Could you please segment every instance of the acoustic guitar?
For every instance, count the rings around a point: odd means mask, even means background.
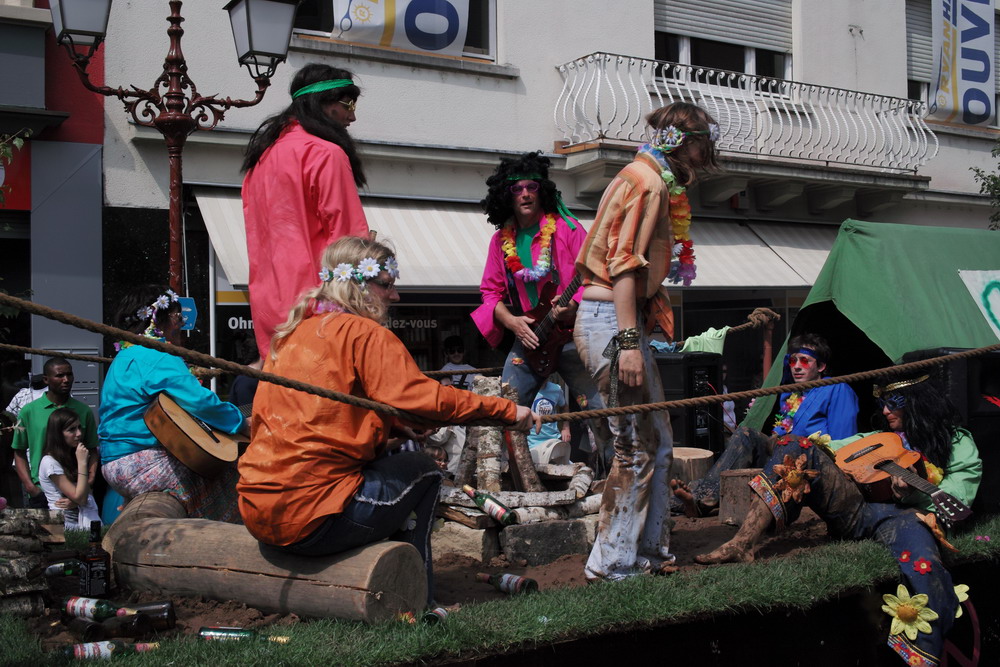
[[[526,314],[539,323],[532,329],[540,342],[534,350],[525,350],[525,358],[532,371],[542,378],[547,378],[553,372],[563,346],[573,338],[573,328],[555,319],[552,312],[552,301],[559,286],[549,281],[543,288],[537,305]],[[578,274],[574,277],[562,292],[555,305],[561,308],[567,306],[582,283],[582,279]]]
[[[214,429],[182,408],[167,393],[160,393],[144,412],[144,422],[160,443],[184,465],[202,477],[209,478],[217,477],[225,467],[235,461],[249,443],[247,437],[241,434],[230,435]],[[243,417],[248,417],[252,409],[252,404],[238,407]]]
[[[835,452],[837,465],[860,486],[867,499],[874,502],[886,502],[892,500],[891,477],[897,477],[919,491],[929,496],[934,504],[939,518],[948,527],[970,516],[973,511],[963,503],[907,468],[911,466],[923,467],[920,453],[905,448],[899,435],[891,432],[884,432],[870,435],[843,447]]]

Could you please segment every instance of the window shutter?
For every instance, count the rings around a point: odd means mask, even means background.
[[[907,76],[909,80],[932,83],[932,73],[933,65],[931,4],[930,0],[906,0],[906,39],[907,61]]]
[[[792,21],[791,0],[654,0],[654,29],[659,31],[787,53],[792,52]]]

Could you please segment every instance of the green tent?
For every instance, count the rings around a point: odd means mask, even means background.
[[[986,315],[958,272],[977,271],[1000,271],[1000,232],[957,228],[945,228],[848,220],[843,223],[831,251],[815,283],[790,329],[791,333],[813,332],[827,337],[835,353],[828,372],[836,376],[898,363],[907,352],[937,348],[974,348],[996,344],[1000,339],[988,322],[988,316],[1000,327],[1000,283],[994,280],[979,294],[986,307]],[[760,430],[774,408],[774,396],[756,400],[742,424]],[[780,385],[787,339],[764,382],[765,388]],[[860,398],[870,397],[870,384],[866,387],[854,387]],[[859,417],[859,428],[867,425]]]

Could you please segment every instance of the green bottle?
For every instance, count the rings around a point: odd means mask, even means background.
[[[473,501],[481,510],[503,525],[512,525],[517,523],[517,518],[514,512],[501,503],[490,494],[478,490],[469,485],[464,485],[462,489]]]
[[[87,618],[97,621],[101,621],[118,615],[119,607],[105,600],[83,597],[67,597],[62,600],[61,606],[61,610],[70,617],[78,617]]]
[[[248,629],[236,627],[202,627],[198,633],[199,637],[206,640],[215,641],[240,640],[247,639],[285,644],[289,642],[290,638],[286,636],[264,635]]]
[[[430,624],[438,624],[443,622],[448,616],[450,612],[443,607],[438,607],[425,611],[420,619],[425,623]]]
[[[144,652],[150,651],[159,647],[159,643],[143,643],[129,644],[119,640],[111,640],[79,644],[63,648],[63,653],[65,657],[77,659],[108,659],[116,655]]]
[[[536,581],[532,579],[512,574],[499,574],[477,573],[476,580],[483,583],[488,583],[498,590],[511,595],[523,593],[538,592],[538,585]]]

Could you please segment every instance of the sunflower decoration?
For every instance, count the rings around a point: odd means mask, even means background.
[[[969,596],[968,597],[969,586],[965,584],[959,584],[954,587],[954,590],[959,602],[959,605],[956,611],[955,616],[956,619],[961,617],[963,613],[962,603],[968,600]]]
[[[905,585],[899,583],[896,595],[888,594],[883,595],[884,604],[881,609],[893,619],[890,630],[891,635],[904,633],[909,640],[915,641],[919,631],[929,635],[932,631],[930,623],[938,618],[937,612],[927,606],[928,598],[927,594],[919,594],[911,597]]]
[[[936,518],[936,514],[929,512],[925,514],[916,513],[917,519],[926,525],[931,531],[934,536],[942,546],[953,552],[960,551],[950,543],[945,537],[943,530],[939,525]]]
[[[795,459],[790,455],[786,454],[783,459],[783,463],[773,465],[773,472],[782,478],[773,485],[774,491],[779,491],[783,502],[793,501],[801,502],[804,494],[809,493],[811,489],[809,480],[815,478],[819,475],[818,471],[804,468],[808,459],[804,453]]]

